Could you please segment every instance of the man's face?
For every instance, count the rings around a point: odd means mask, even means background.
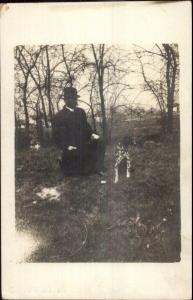
[[[66,105],[71,108],[74,109],[77,105],[77,98],[66,98],[65,101]]]

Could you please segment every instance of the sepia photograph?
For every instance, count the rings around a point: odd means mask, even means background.
[[[163,44],[146,45],[68,44],[31,46],[27,45],[19,45],[14,48],[15,119],[15,209],[18,261],[23,262],[173,262],[180,261],[180,251],[181,247],[180,234],[180,146],[179,52],[177,44]]]
[[[85,1],[78,3],[11,3],[0,5],[1,34],[1,219],[2,299],[46,299],[156,300],[191,299],[192,186],[191,181],[192,126],[191,19],[190,1],[116,1],[92,2]]]

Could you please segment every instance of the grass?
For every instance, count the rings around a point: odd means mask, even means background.
[[[59,172],[56,159],[61,153],[54,147],[42,148],[38,151],[33,150],[16,152],[16,227],[18,231],[29,233],[36,240],[40,241],[37,248],[29,253],[26,259],[27,262],[164,262],[180,261],[180,191],[179,172],[180,168],[179,161],[179,125],[177,120],[173,136],[167,136],[159,143],[148,143],[142,148],[135,146],[130,148],[132,169],[131,178],[127,180],[122,173],[119,182],[114,185],[113,161],[114,157],[113,150],[114,145],[108,146],[105,159],[107,169],[106,184],[101,184],[102,177],[95,175],[91,175],[87,177],[67,177],[59,182]],[[36,194],[46,187],[49,188],[56,187],[60,194],[58,201],[49,201],[49,198],[42,199]],[[147,121],[143,126],[143,130],[149,132],[155,128],[154,124]],[[141,125],[139,122],[134,125],[140,134]]]

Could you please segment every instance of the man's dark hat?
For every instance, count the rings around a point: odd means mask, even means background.
[[[64,90],[64,99],[66,98],[71,99],[75,99],[80,97],[77,93],[77,92],[76,88],[70,87],[65,87]]]

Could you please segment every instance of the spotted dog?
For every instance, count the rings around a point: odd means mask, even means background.
[[[134,144],[132,138],[126,136],[121,140],[123,141],[119,142],[115,148],[115,162],[114,166],[115,174],[115,178],[114,183],[117,183],[119,179],[119,166],[121,162],[125,159],[126,161],[126,178],[129,178],[130,176],[130,171],[131,165],[130,160],[129,149],[129,145]]]

